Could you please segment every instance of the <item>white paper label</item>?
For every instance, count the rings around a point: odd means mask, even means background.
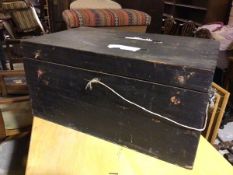
[[[110,44],[109,43],[108,48],[113,49],[119,49],[133,52],[137,52],[138,51],[142,49],[138,47],[127,46],[125,45],[114,44]]]

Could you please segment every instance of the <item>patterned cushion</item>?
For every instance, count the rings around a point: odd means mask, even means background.
[[[150,25],[151,19],[151,17],[147,14],[146,13],[135,10],[129,9],[77,9],[75,10],[65,10],[63,13],[63,18],[66,23],[68,28],[74,28],[82,26],[95,27],[103,27],[128,26],[143,26]]]
[[[2,4],[3,10],[7,12],[11,15],[12,19],[15,24],[17,28],[18,32],[28,32],[33,31],[38,28],[38,24],[36,20],[30,7],[30,6],[23,1],[17,1],[13,2],[6,2]]]

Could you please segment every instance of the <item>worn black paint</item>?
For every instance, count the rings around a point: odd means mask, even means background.
[[[119,33],[106,30],[97,30],[89,28],[81,28],[57,33],[27,40],[23,44],[25,57],[29,57],[33,58],[38,51],[41,55],[36,59],[52,62],[104,72],[120,75],[173,86],[184,87],[184,88],[207,92],[212,79],[215,68],[218,51],[218,43],[210,40],[202,39],[193,39],[185,37],[176,37],[161,35],[149,34]],[[120,51],[117,49],[109,49],[106,47],[110,44],[120,44],[144,48],[136,53],[134,53],[127,51]],[[155,42],[150,42],[131,40],[125,39],[125,36],[138,36],[144,38],[151,38]],[[163,42],[159,45],[157,41]]]
[[[93,91],[85,90],[86,83],[93,78],[100,78],[105,83],[130,100],[148,109],[190,126],[199,128],[203,126],[208,98],[207,90],[210,84],[216,59],[217,44],[211,41],[155,35],[139,35],[143,37],[149,37],[153,39],[162,41],[163,45],[154,45],[148,42],[125,40],[124,36],[129,34],[109,32],[102,30],[85,29],[73,30],[28,40],[23,43],[25,58],[25,68],[31,96],[34,114],[53,122],[118,143],[169,162],[188,168],[192,167],[199,139],[200,133],[179,127],[166,121],[159,119],[155,116],[150,115],[123,101],[102,86],[94,85]],[[108,43],[133,45],[142,47],[147,49],[134,53],[107,48]],[[210,48],[199,47],[207,44]],[[196,48],[193,42],[197,42]]]

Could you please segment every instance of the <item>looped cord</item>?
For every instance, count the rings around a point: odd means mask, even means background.
[[[88,82],[85,88],[87,90],[93,90],[93,84],[97,84],[101,85],[109,90],[114,94],[123,100],[132,105],[135,106],[140,109],[148,113],[170,122],[181,127],[192,130],[201,132],[205,130],[206,126],[207,126],[208,116],[209,102],[207,105],[206,112],[206,116],[204,126],[201,128],[197,128],[186,125],[173,120],[167,117],[157,113],[151,111],[129,100],[124,97],[117,92],[113,89],[104,83],[99,80],[101,79],[95,78],[94,78]]]

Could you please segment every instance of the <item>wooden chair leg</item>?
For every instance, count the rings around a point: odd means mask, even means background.
[[[12,70],[14,70],[14,67],[11,59],[9,59],[9,63],[11,71]]]
[[[0,91],[1,89],[0,93],[1,91],[1,96],[6,96],[7,95],[7,91],[6,86],[4,79],[4,76],[0,76]]]
[[[11,59],[13,56],[11,52],[10,44],[8,43],[6,43],[6,48],[7,58],[9,62],[10,68],[12,70],[14,70],[13,64]]]
[[[3,119],[1,111],[0,114],[0,141],[6,137],[6,134],[4,122]]]
[[[3,22],[4,27],[8,33],[11,37],[12,38],[16,39],[15,38],[14,33],[10,24],[8,23],[10,22],[4,21]]]

